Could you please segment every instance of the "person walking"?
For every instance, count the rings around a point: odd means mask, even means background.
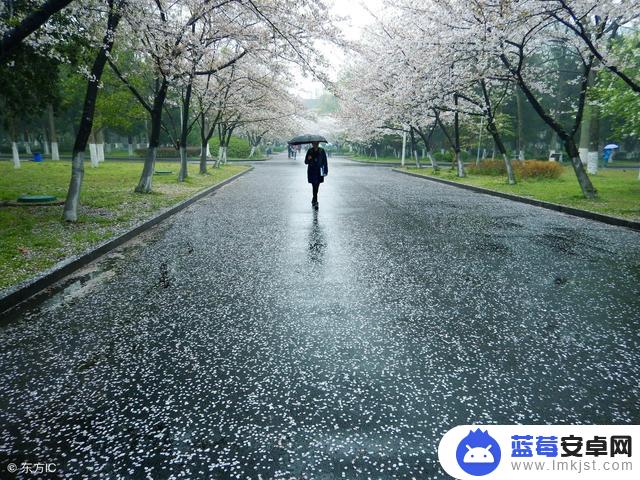
[[[324,183],[324,178],[328,173],[327,155],[324,149],[319,147],[319,142],[312,142],[312,148],[308,149],[305,156],[305,164],[307,164],[307,175],[308,181],[312,186],[312,191],[313,195],[312,200],[312,206],[316,209],[318,209],[318,192],[320,183]]]

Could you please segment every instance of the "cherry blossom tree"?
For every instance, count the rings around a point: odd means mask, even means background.
[[[84,154],[92,129],[98,91],[103,71],[115,41],[116,30],[122,18],[123,10],[126,5],[126,0],[106,0],[107,10],[104,14],[106,18],[106,27],[95,59],[88,74],[88,83],[84,101],[82,113],[72,153],[72,174],[64,208],[64,219],[68,221],[76,221],[78,217],[78,210],[80,195],[84,173]]]
[[[37,30],[41,28],[52,16],[63,9],[70,4],[74,0],[47,0],[43,2],[37,2],[28,13],[28,14],[16,21],[12,7],[13,2],[0,2],[0,63],[6,60],[17,48],[20,44]]]

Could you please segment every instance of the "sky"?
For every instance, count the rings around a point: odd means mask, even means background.
[[[333,12],[336,16],[346,18],[339,25],[346,39],[351,41],[359,39],[366,25],[370,24],[374,19],[367,10],[368,9],[374,12],[379,11],[382,7],[382,0],[329,0],[329,3],[333,4]],[[322,84],[310,78],[304,78],[299,71],[295,72],[297,84],[295,93],[303,98],[318,98],[324,89]],[[336,46],[324,44],[319,48],[331,62],[331,71],[327,72],[332,79],[336,79],[337,75],[344,63],[346,58],[344,52]]]

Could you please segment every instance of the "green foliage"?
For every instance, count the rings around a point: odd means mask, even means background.
[[[335,113],[339,110],[337,98],[333,94],[326,92],[320,97],[319,102],[317,106],[317,111],[322,114]]]
[[[108,127],[118,133],[124,135],[131,134],[132,131],[138,131],[143,128],[144,122],[148,115],[146,110],[123,83],[110,70],[106,70],[102,78],[103,88],[101,88],[97,99],[96,108],[96,115],[94,121],[94,128],[98,129],[104,127]],[[133,84],[142,83],[138,76],[134,74],[127,79]]]
[[[0,110],[4,128],[14,134],[19,122],[23,122],[40,113],[48,103],[57,103],[58,97],[58,92],[56,88],[52,88],[58,81],[58,66],[56,62],[37,53],[30,47],[23,44],[17,50],[9,63],[0,64],[0,77],[2,84],[0,91]]]
[[[454,153],[450,150],[445,150],[444,153],[438,151],[432,154],[434,158],[437,162],[448,163],[452,162],[454,158]],[[464,150],[460,152],[460,156],[463,162],[467,161],[471,158],[471,154]]]
[[[251,146],[248,140],[240,137],[232,136],[229,143],[227,153],[227,158],[248,158],[251,150]],[[216,156],[218,151],[219,145],[219,140],[217,137],[210,140],[210,147],[212,155]]]
[[[438,162],[452,162],[453,158],[453,152],[449,150],[445,150],[444,152],[434,152],[433,155],[434,159]]]
[[[632,91],[626,83],[617,76],[603,68],[598,74],[594,88],[590,90],[590,99],[594,106],[600,107],[600,111],[604,117],[610,120],[613,134],[617,139],[631,138],[636,139],[640,138],[640,96]],[[615,55],[624,61],[625,67],[624,72],[632,78],[640,78],[640,56],[638,52],[638,44],[640,40],[640,33],[635,33],[631,35],[621,36],[613,48]]]

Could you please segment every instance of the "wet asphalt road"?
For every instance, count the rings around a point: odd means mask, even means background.
[[[111,256],[68,290],[0,327],[0,478],[6,478],[8,462],[54,462],[59,476],[70,478],[431,478],[448,478],[437,465],[436,448],[443,433],[455,425],[471,423],[640,423],[640,234],[407,176],[386,169],[330,160],[330,176],[320,190],[320,210],[313,213],[304,165],[282,158],[268,162],[168,221],[131,247]]]

